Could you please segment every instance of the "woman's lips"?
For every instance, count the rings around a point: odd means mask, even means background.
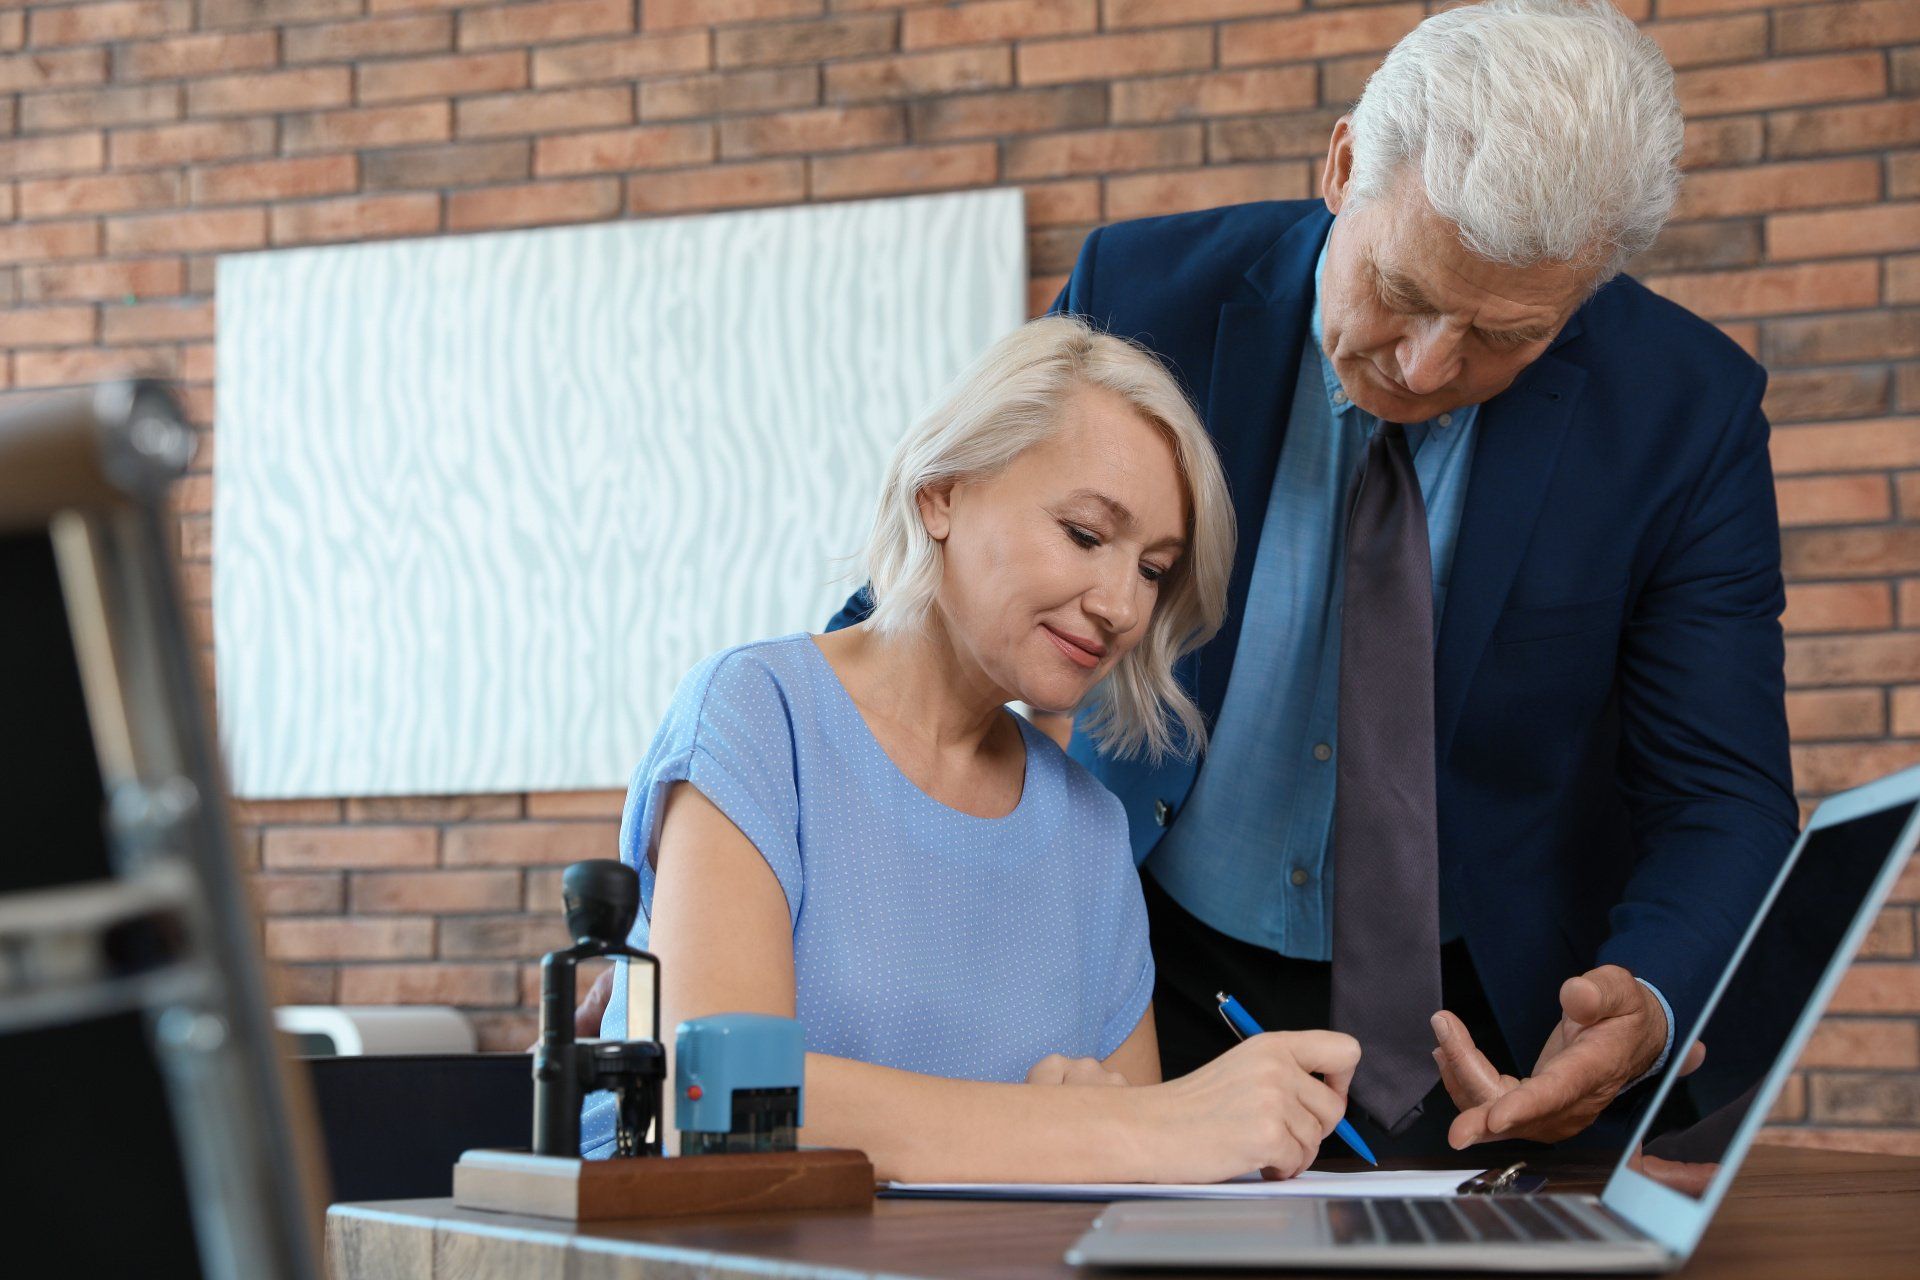
[[[1058,649],[1071,661],[1083,669],[1090,670],[1098,665],[1100,657],[1087,649],[1069,640],[1049,626],[1042,624],[1043,631]]]

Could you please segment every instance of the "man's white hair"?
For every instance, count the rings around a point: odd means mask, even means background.
[[[1215,635],[1223,620],[1235,545],[1235,519],[1225,475],[1204,425],[1171,373],[1151,352],[1132,342],[1098,331],[1078,316],[1053,315],[1030,321],[994,344],[958,377],[942,401],[900,441],[888,466],[865,559],[874,603],[869,625],[880,634],[903,634],[927,625],[942,583],[946,558],[923,524],[918,495],[942,485],[989,479],[1061,429],[1063,404],[1079,388],[1099,388],[1119,396],[1170,440],[1188,500],[1186,550],[1163,578],[1143,637],[1088,694],[1081,729],[1106,752],[1158,761],[1172,753],[1193,758],[1207,740],[1201,713],[1174,673],[1174,663]]]
[[[1656,240],[1678,197],[1683,122],[1673,87],[1673,70],[1656,43],[1605,0],[1488,0],[1430,16],[1398,43],[1371,77],[1353,111],[1353,198],[1365,202],[1388,194],[1405,167],[1418,174],[1433,210],[1457,225],[1465,247],[1489,260],[1520,268],[1550,261],[1599,269],[1596,288]]]

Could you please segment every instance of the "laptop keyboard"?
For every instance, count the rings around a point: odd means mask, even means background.
[[[1337,1244],[1405,1244],[1509,1242],[1598,1241],[1605,1238],[1572,1212],[1552,1200],[1517,1197],[1462,1197],[1455,1199],[1334,1199],[1326,1202],[1327,1219]]]

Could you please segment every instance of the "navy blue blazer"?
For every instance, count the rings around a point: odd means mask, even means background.
[[[1441,874],[1503,1034],[1524,1066],[1553,1029],[1563,979],[1600,963],[1618,963],[1658,986],[1685,1034],[1797,834],[1784,705],[1779,532],[1763,411],[1764,370],[1714,327],[1622,275],[1597,292],[1509,388],[1484,404],[1436,655],[1435,718]],[[1201,411],[1227,472],[1240,531],[1225,624],[1214,640],[1182,661],[1179,673],[1210,722],[1218,715],[1240,640],[1240,620],[1309,323],[1313,266],[1333,218],[1318,200],[1259,203],[1112,225],[1089,235],[1057,307],[1143,343],[1167,360]],[[1124,801],[1137,860],[1145,858],[1180,814],[1199,763],[1109,759],[1077,731],[1070,751]],[[868,610],[859,592],[829,626],[857,622]]]

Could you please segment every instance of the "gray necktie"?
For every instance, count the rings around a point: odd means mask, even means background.
[[[1363,1051],[1350,1096],[1392,1133],[1417,1119],[1420,1103],[1438,1079],[1429,1019],[1440,1007],[1431,561],[1425,507],[1402,426],[1382,422],[1368,444],[1365,463],[1351,500],[1347,532],[1338,709],[1338,755],[1333,836],[1335,877],[1332,946],[1332,1019],[1334,1028],[1357,1037]]]

